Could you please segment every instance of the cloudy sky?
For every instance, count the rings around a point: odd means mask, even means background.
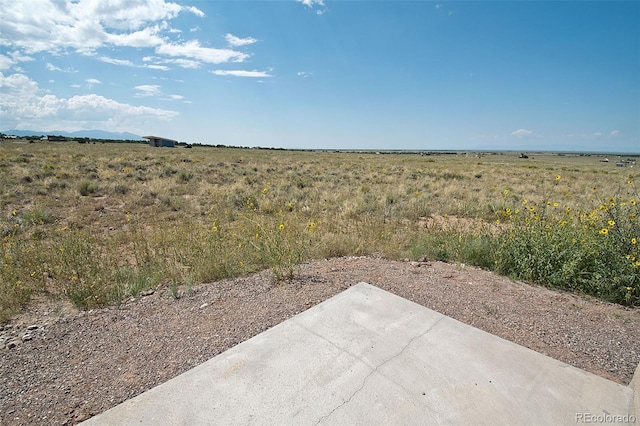
[[[192,143],[294,148],[436,149],[553,149],[562,150],[640,152],[640,1],[362,1],[296,0],[268,1],[72,0],[0,0],[0,129],[27,129],[40,131],[93,129],[158,135]]]

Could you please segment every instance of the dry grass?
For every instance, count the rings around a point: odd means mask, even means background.
[[[155,284],[188,285],[269,267],[276,281],[287,280],[301,260],[352,254],[379,254],[392,259],[413,258],[430,252],[423,247],[434,226],[424,227],[430,217],[465,217],[464,236],[485,232],[497,220],[504,220],[504,209],[526,202],[536,206],[551,200],[576,211],[589,212],[611,194],[631,198],[635,168],[620,168],[590,156],[537,155],[525,161],[512,154],[474,155],[435,155],[314,152],[220,148],[158,149],[136,144],[101,144],[0,142],[0,227],[3,237],[3,262],[0,320],[22,308],[34,292],[53,298],[66,296],[81,308],[112,303]],[[449,252],[440,257],[451,259],[460,256]]]

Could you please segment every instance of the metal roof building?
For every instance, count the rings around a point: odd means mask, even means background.
[[[153,147],[169,147],[174,148],[177,142],[177,141],[171,139],[155,136],[143,136],[144,139],[148,139],[149,141],[149,145]]]

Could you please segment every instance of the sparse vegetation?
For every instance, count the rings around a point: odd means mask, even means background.
[[[145,289],[167,284],[178,295],[181,287],[269,268],[276,282],[284,282],[294,276],[296,267],[302,261],[336,256],[374,254],[393,259],[438,259],[479,265],[516,278],[588,294],[631,306],[640,305],[640,256],[637,243],[640,233],[636,169],[615,167],[594,157],[541,155],[524,161],[515,154],[492,154],[479,158],[463,155],[368,154],[195,147],[191,150],[151,148],[140,144],[100,144],[3,142],[0,146],[0,228],[2,232],[2,268],[0,272],[0,321],[23,308],[34,294],[51,298],[65,297],[81,308],[114,304]]]

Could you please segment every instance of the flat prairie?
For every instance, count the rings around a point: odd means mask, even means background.
[[[570,215],[576,220],[612,203],[635,213],[637,195],[635,157],[527,152],[527,159],[513,152],[412,152],[352,152],[296,151],[196,146],[192,148],[154,148],[141,143],[0,142],[0,229],[3,240],[3,271],[0,277],[1,320],[24,308],[33,297],[53,299],[65,298],[81,309],[118,303],[126,297],[163,284],[173,289],[269,269],[278,283],[292,278],[300,261],[350,255],[377,255],[390,259],[466,261],[490,268],[498,263],[487,255],[469,257],[468,250],[450,246],[452,235],[468,248],[467,235],[498,235],[515,222],[518,214],[543,212],[557,224]],[[631,219],[609,226],[611,219],[604,215],[591,225],[624,236],[620,256],[636,257],[630,239],[637,237],[638,221]],[[496,251],[486,245],[484,252]]]

